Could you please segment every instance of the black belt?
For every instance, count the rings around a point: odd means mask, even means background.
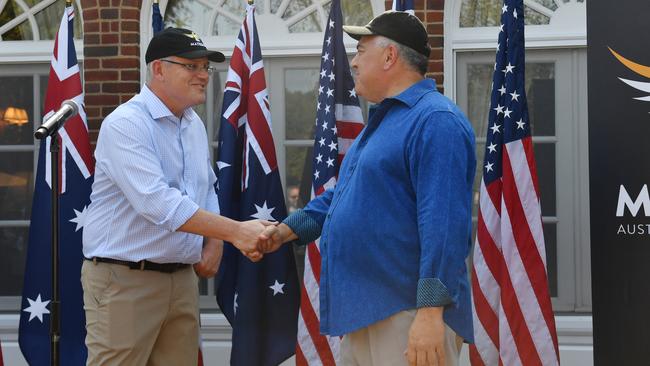
[[[166,273],[172,273],[186,268],[190,266],[189,264],[179,263],[157,263],[151,262],[147,260],[143,260],[138,262],[133,262],[127,261],[108,258],[98,257],[91,258],[84,258],[87,260],[91,261],[95,263],[99,262],[106,263],[122,265],[129,267],[130,269],[143,270],[148,270],[161,272]]]

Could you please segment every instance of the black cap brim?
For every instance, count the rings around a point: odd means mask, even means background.
[[[205,57],[207,57],[209,61],[216,62],[225,62],[225,57],[223,53],[217,51],[205,50],[195,50],[191,51],[182,53],[175,55],[176,56],[185,58],[190,59],[195,59]]]

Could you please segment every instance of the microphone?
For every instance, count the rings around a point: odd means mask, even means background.
[[[79,112],[79,105],[73,100],[69,99],[62,102],[61,107],[53,114],[38,128],[34,134],[35,138],[40,140],[50,135],[60,128],[66,120],[75,115]]]

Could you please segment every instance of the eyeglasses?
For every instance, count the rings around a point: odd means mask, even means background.
[[[178,65],[184,66],[188,71],[193,72],[195,73],[200,71],[204,71],[211,75],[216,71],[216,68],[209,66],[209,64],[203,64],[203,65],[188,63],[183,63],[167,59],[160,59],[160,61],[162,61]]]

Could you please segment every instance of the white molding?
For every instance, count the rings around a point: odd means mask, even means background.
[[[49,62],[51,61],[54,40],[45,40],[43,41],[6,41],[0,42],[3,52],[0,53],[0,63]],[[83,60],[83,40],[74,40],[78,60]]]

